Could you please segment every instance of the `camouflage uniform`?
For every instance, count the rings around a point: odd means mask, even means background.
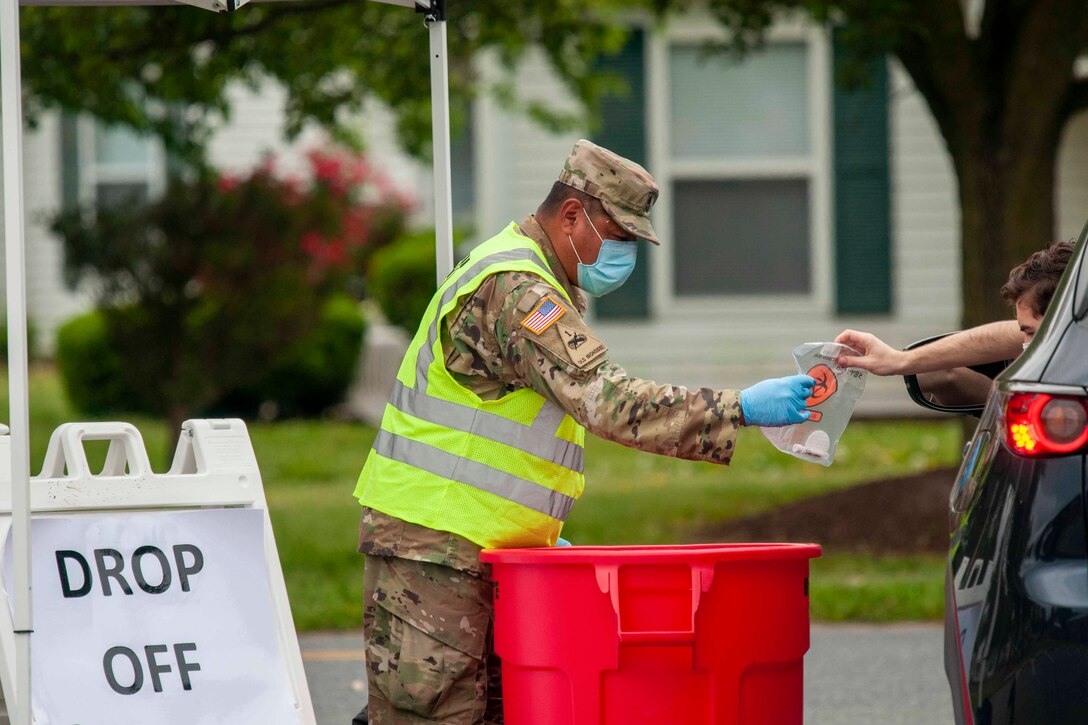
[[[574,304],[536,274],[506,271],[489,277],[443,322],[442,339],[446,366],[457,382],[485,400],[494,400],[526,386],[555,403],[594,435],[634,448],[669,456],[728,464],[741,420],[738,390],[689,389],[635,378],[609,359],[607,348],[584,323],[585,296],[568,278],[545,231],[532,215],[518,224],[520,232],[538,243],[553,273]],[[373,723],[460,723],[501,722],[499,675],[491,650],[491,583],[488,566],[478,562],[479,546],[459,536],[412,524],[365,507],[358,550],[367,555],[364,627],[366,635],[371,718]],[[599,198],[612,219],[633,235],[658,243],[647,216],[658,190],[643,168],[581,140],[567,161],[559,180]],[[520,324],[546,296],[565,309],[556,322],[537,334]]]
[[[369,690],[369,719],[371,723],[502,723],[502,708],[499,663],[492,650],[492,584],[487,566],[479,561],[480,547],[459,535],[424,528],[364,507],[360,530],[361,551],[367,554],[364,575],[364,634],[367,644],[367,670]]]

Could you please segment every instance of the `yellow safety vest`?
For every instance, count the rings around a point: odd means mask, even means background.
[[[512,222],[504,231],[476,248],[445,280],[432,299],[400,367],[382,423],[354,492],[361,504],[413,523],[460,535],[485,548],[554,545],[570,509],[583,490],[584,429],[559,407],[528,387],[486,402],[455,381],[444,365],[440,325],[488,276],[505,271],[522,271],[542,277],[570,302],[535,242],[519,233]]]

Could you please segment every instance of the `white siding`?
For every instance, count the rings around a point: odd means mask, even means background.
[[[892,223],[895,318],[902,323],[926,325],[934,332],[958,328],[961,319],[960,278],[961,273],[959,215],[956,180],[944,141],[923,98],[899,64],[892,62],[890,66],[890,110],[892,194]],[[889,340],[894,344],[909,341]]]
[[[519,221],[537,208],[556,180],[564,159],[578,139],[584,136],[586,132],[551,133],[532,121],[524,114],[512,113],[501,108],[491,99],[480,99],[476,109],[475,142],[478,163],[477,184],[477,228],[480,241],[504,228],[510,221]],[[518,95],[525,101],[548,101],[556,109],[573,108],[570,95],[548,69],[546,60],[540,52],[531,52],[518,70]],[[481,62],[482,73],[495,74],[494,61],[486,59]]]
[[[27,308],[29,320],[38,330],[38,350],[49,355],[54,347],[55,329],[70,317],[86,309],[89,300],[86,296],[70,292],[62,281],[63,252],[60,242],[48,232],[48,219],[59,210],[61,203],[61,176],[62,172],[59,115],[47,114],[35,130],[25,130],[23,148]],[[6,283],[0,277],[0,288],[6,296]],[[0,271],[4,261],[0,260]]]
[[[1057,180],[1057,239],[1077,239],[1088,218],[1088,112],[1083,112],[1072,119],[1065,131],[1058,165]]]
[[[208,157],[212,165],[222,170],[236,173],[245,172],[257,165],[266,154],[274,154],[281,159],[284,155],[283,124],[283,113],[285,94],[282,89],[267,83],[258,93],[239,84],[230,88],[227,94],[233,109],[229,121],[215,133],[208,146]],[[286,170],[297,170],[298,156],[294,155],[281,166]]]
[[[25,190],[28,213],[27,236],[27,296],[28,314],[38,327],[41,346],[46,353],[53,350],[55,329],[70,317],[83,311],[88,304],[88,296],[69,292],[62,279],[63,249],[59,240],[51,234],[41,220],[43,214],[55,214],[60,208],[62,164],[60,154],[60,127],[58,115],[50,115],[27,142],[24,163],[26,169],[34,169],[35,173],[26,175]]]
[[[284,137],[284,108],[286,94],[282,87],[267,82],[257,93],[238,83],[227,92],[234,109],[230,120],[217,131],[209,144],[208,157],[214,167],[238,173],[250,170],[269,154],[276,156],[278,169],[288,172],[302,172],[305,168],[304,150],[322,145],[327,137],[317,128],[308,128],[290,145]],[[387,110],[374,105],[358,120],[371,162],[389,176],[396,187],[412,194],[419,203],[416,214],[420,223],[433,224],[433,184],[430,165],[425,166],[407,156],[397,146],[393,120]]]

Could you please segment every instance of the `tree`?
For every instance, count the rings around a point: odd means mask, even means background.
[[[311,337],[331,296],[342,291],[367,254],[401,234],[408,207],[362,157],[351,159],[340,153],[312,151],[307,181],[275,174],[270,160],[242,178],[205,172],[190,180],[175,178],[162,198],[143,206],[135,202],[117,207],[72,210],[61,214],[52,225],[65,244],[65,279],[73,288],[84,282],[93,290],[123,385],[133,396],[133,409],[154,411],[177,431],[184,420],[207,410],[231,394],[256,393],[277,370],[304,368],[309,361],[299,359],[300,345]]]
[[[308,0],[290,3],[251,4],[226,16],[191,7],[26,8],[22,12],[23,71],[27,116],[32,122],[44,109],[57,108],[88,113],[108,123],[122,124],[161,136],[172,151],[191,162],[200,162],[203,143],[216,123],[231,112],[225,89],[234,80],[254,85],[271,78],[286,87],[288,133],[297,134],[308,121],[323,125],[343,140],[352,133],[346,119],[369,99],[380,100],[396,112],[401,139],[410,152],[426,155],[431,135],[428,39],[421,16],[408,9],[360,0]],[[604,2],[588,11],[584,2],[539,0],[512,3],[499,0],[463,0],[449,3],[450,96],[455,116],[462,112],[468,100],[483,89],[515,104],[511,72],[493,81],[480,79],[471,60],[484,50],[492,51],[508,71],[534,45],[540,46],[574,97],[590,108],[608,80],[588,71],[596,55],[620,48],[627,32],[610,11],[622,2]],[[581,114],[559,113],[537,101],[526,110],[553,126],[585,121]]]
[[[780,12],[806,12],[818,22],[839,27],[846,44],[860,60],[887,53],[899,59],[928,104],[953,160],[960,198],[963,272],[965,324],[1007,316],[996,293],[1010,269],[1054,234],[1054,175],[1062,132],[1072,116],[1088,107],[1088,80],[1074,77],[1074,62],[1088,47],[1088,4],[1081,0],[726,0],[600,0],[591,4],[574,0],[458,0],[450,3],[451,96],[455,115],[474,94],[487,91],[516,104],[510,73],[489,87],[475,72],[471,57],[492,50],[508,71],[533,44],[541,46],[557,75],[590,112],[611,80],[593,71],[596,57],[620,49],[627,31],[617,13],[647,10],[659,17],[695,9],[709,9],[732,35],[732,45],[741,50],[758,43]],[[344,114],[361,108],[367,97],[382,100],[396,112],[402,140],[410,151],[425,155],[430,137],[427,42],[419,16],[405,9],[356,0],[311,0],[307,2],[249,5],[226,18],[191,8],[28,8],[23,11],[24,73],[31,115],[51,106],[86,111],[104,119],[160,133],[171,148],[196,160],[211,123],[230,112],[224,91],[230,80],[276,79],[287,88],[289,131],[296,132],[309,120],[343,131]],[[537,103],[527,110],[548,123],[585,123]]]
[[[860,59],[887,52],[897,57],[928,104],[950,154],[958,183],[963,257],[964,323],[970,325],[1009,316],[996,293],[1010,269],[1051,239],[1055,231],[1055,172],[1062,133],[1071,117],[1088,108],[1088,79],[1074,77],[1075,60],[1088,50],[1088,4],[1081,0],[987,0],[979,4],[957,0],[709,0],[708,4],[742,49],[760,41],[778,12],[803,10],[820,22],[841,26],[844,40]],[[964,10],[973,5],[979,12],[975,18]],[[662,1],[665,6],[683,6],[689,3]]]

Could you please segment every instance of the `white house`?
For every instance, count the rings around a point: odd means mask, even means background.
[[[661,381],[739,388],[771,374],[793,373],[792,348],[801,342],[830,340],[846,327],[869,330],[896,346],[959,327],[961,317],[959,215],[951,161],[927,106],[905,72],[894,62],[880,63],[871,88],[848,94],[832,83],[835,43],[824,30],[803,24],[781,25],[770,35],[767,49],[738,66],[729,56],[709,56],[701,49],[718,32],[713,23],[691,17],[658,34],[638,34],[612,67],[627,78],[632,95],[607,105],[598,141],[646,164],[662,187],[654,224],[667,243],[658,248],[646,246],[649,275],[634,279],[599,305],[595,329],[628,371]],[[533,209],[553,181],[555,165],[569,150],[572,137],[549,135],[483,101],[475,109],[478,229],[493,230]],[[1088,218],[1088,113],[1072,122],[1064,139],[1058,174],[1058,225],[1055,238],[1075,238]],[[873,415],[913,414],[921,410],[906,397],[901,378],[871,378],[858,410]],[[523,93],[540,100],[563,93],[539,60],[524,69]]]
[[[595,306],[593,325],[616,359],[631,372],[665,382],[738,388],[768,376],[793,372],[792,347],[806,341],[829,340],[846,327],[871,330],[895,346],[958,327],[960,316],[960,253],[955,182],[948,155],[924,101],[896,62],[874,64],[873,86],[848,94],[832,82],[836,43],[823,29],[800,23],[776,26],[765,49],[738,64],[727,56],[705,54],[702,44],[717,31],[713,24],[690,17],[660,33],[638,32],[610,66],[628,80],[632,93],[606,102],[603,126],[591,138],[647,165],[662,187],[654,222],[666,244],[640,250],[640,267],[629,284]],[[89,303],[62,286],[60,247],[41,221],[64,202],[92,200],[136,185],[152,195],[162,184],[164,159],[153,143],[96,127],[94,121],[51,116],[25,138],[28,253],[28,307],[48,351],[55,327]],[[454,181],[456,214],[472,222],[480,240],[534,209],[547,192],[578,133],[552,134],[482,98],[473,107],[470,133],[455,143]],[[267,150],[290,155],[316,138],[310,133],[290,150],[281,140],[283,93],[271,87],[259,94],[238,88],[233,119],[213,140],[209,157],[222,169],[250,168]],[[1064,137],[1058,176],[1058,238],[1075,237],[1088,217],[1088,113],[1075,118]],[[376,109],[364,119],[371,153],[399,184],[416,190],[423,203],[419,218],[426,224],[431,201],[430,171],[397,151],[387,115]],[[872,379],[858,409],[874,416],[918,413],[907,397],[900,379]],[[518,71],[524,98],[567,100],[541,58],[531,56]]]

